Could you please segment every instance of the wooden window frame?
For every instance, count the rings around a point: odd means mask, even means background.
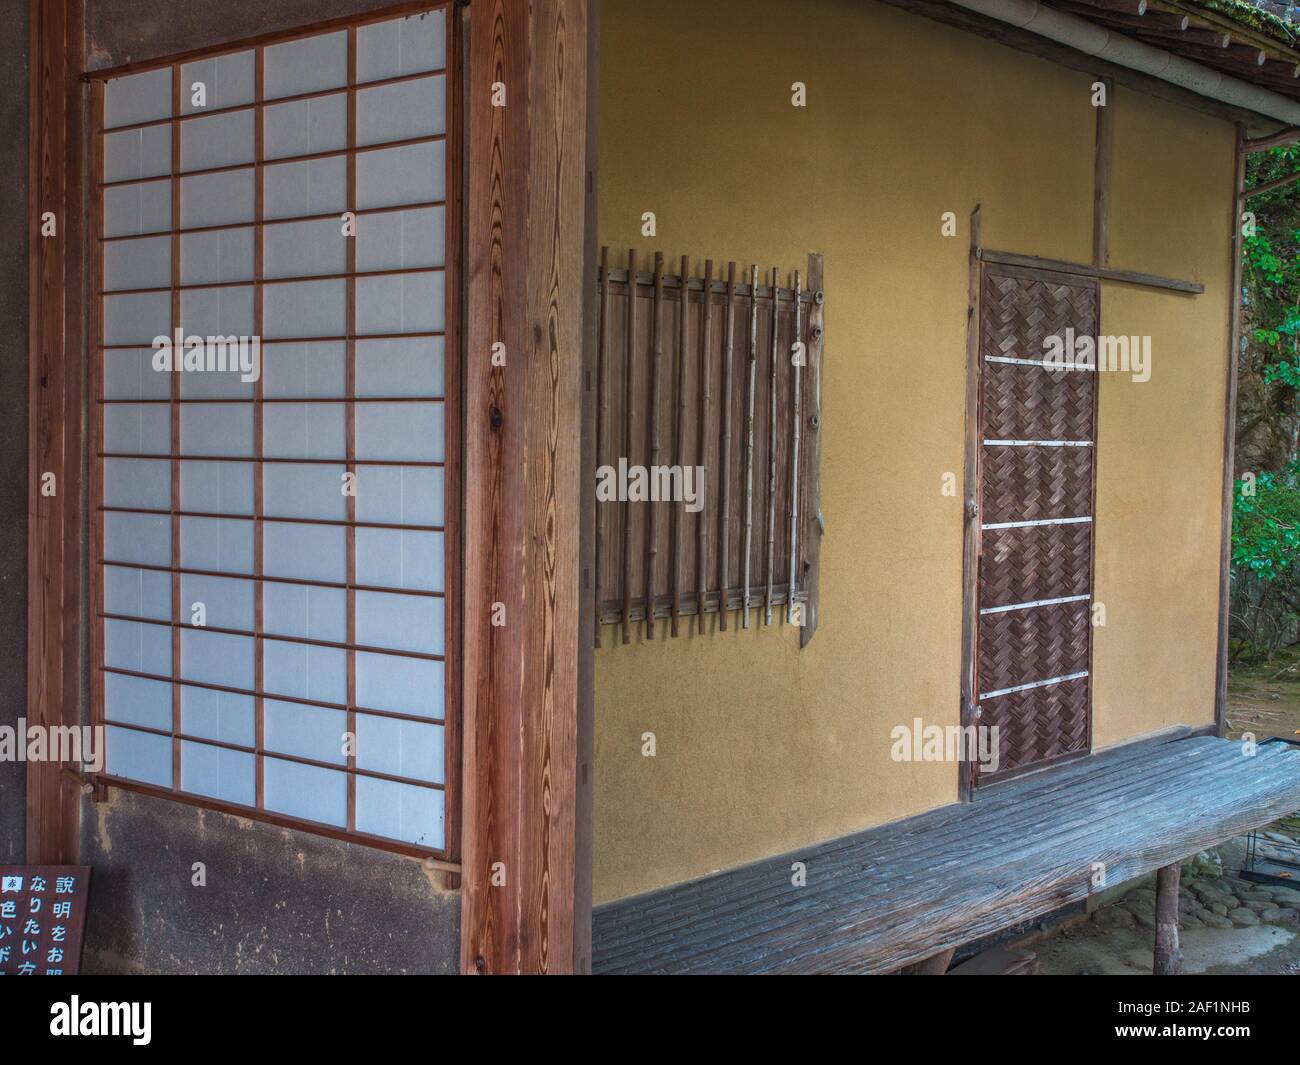
[[[461,333],[463,234],[463,66],[461,25],[455,0],[425,0],[85,74],[91,85],[88,261],[90,284],[86,315],[90,369],[88,446],[90,555],[89,608],[91,719],[96,727],[112,725],[170,737],[173,751],[171,789],[99,772],[94,782],[421,858],[434,867],[459,871],[462,688],[461,651],[463,536],[463,387]],[[173,706],[169,732],[105,719],[103,626],[106,619],[122,617],[105,613],[103,538],[103,460],[136,457],[103,450],[103,349],[138,345],[103,345],[103,245],[118,238],[103,238],[103,187],[129,182],[103,182],[103,137],[106,133],[166,123],[172,125],[170,174],[148,179],[171,181],[171,227],[148,236],[170,236],[172,260],[170,291],[173,329],[178,323],[180,293],[188,288],[253,287],[255,333],[261,335],[264,285],[339,278],[347,281],[347,334],[303,339],[346,342],[345,395],[319,400],[346,405],[347,457],[329,461],[352,472],[365,465],[440,467],[444,470],[444,522],[439,528],[356,521],[356,496],[348,496],[345,520],[284,519],[292,523],[347,528],[347,643],[270,635],[263,630],[263,532],[262,477],[265,462],[310,463],[324,460],[262,458],[263,408],[263,381],[258,379],[253,400],[231,400],[253,406],[254,455],[238,459],[254,463],[254,573],[246,575],[257,590],[253,630],[205,629],[254,639],[255,677],[252,691],[184,680],[184,684],[254,697],[256,735],[253,747],[188,735],[180,729],[180,632],[190,628],[177,612],[181,573],[209,574],[180,566],[179,535],[181,517],[243,517],[183,511],[179,502],[179,417],[183,403],[174,374],[170,399],[147,401],[168,404],[172,416],[172,452],[138,457],[169,460],[172,471],[172,500],[168,515],[172,525],[172,565],[135,567],[171,573],[173,617],[167,624],[172,631],[173,676],[153,678],[171,683]],[[358,402],[433,401],[431,397],[359,397],[355,395],[356,340],[385,339],[385,334],[356,334],[356,278],[423,272],[445,270],[444,395],[445,452],[442,463],[359,459],[355,456],[355,413]],[[267,165],[331,156],[348,158],[348,208],[358,216],[444,205],[444,267],[409,270],[357,271],[355,239],[348,241],[348,269],[342,274],[267,278],[263,275],[264,233],[266,226],[339,216],[338,212],[269,219],[263,218],[264,170]],[[444,534],[444,647],[442,656],[361,645],[356,642],[355,592],[372,590],[355,582],[357,527],[427,529]],[[263,733],[265,699],[346,711],[348,732],[355,737],[357,712],[444,726],[442,784],[358,768],[354,749],[344,767],[266,749]],[[444,200],[358,210],[356,206],[356,160],[359,153],[439,140],[445,142]],[[360,90],[439,75],[446,76],[445,133],[360,147],[356,142],[356,99]],[[360,775],[437,789],[444,793],[444,846],[434,849],[356,830],[356,777]],[[366,26],[440,9],[446,19],[446,58],[444,68],[359,83],[357,79],[357,30]],[[441,720],[356,706],[356,654],[365,650],[444,662],[444,711]],[[348,32],[348,73],[345,86],[268,100],[262,91],[265,49],[274,44],[341,31]],[[264,158],[264,111],[270,105],[347,93],[348,148],[270,160]],[[347,828],[311,821],[263,808],[263,764],[266,756],[347,773]],[[347,651],[347,705],[268,693],[263,678],[264,641],[280,639]],[[255,173],[255,214],[253,223],[183,228],[180,224],[180,182],[183,175],[248,169]],[[180,746],[184,739],[253,754],[256,768],[256,807],[180,791]],[[180,237],[184,232],[247,227],[255,230],[254,277],[249,281],[185,285],[180,282]],[[256,113],[254,162],[181,173],[179,155],[182,122],[242,110]],[[181,64],[244,51],[256,52],[254,102],[181,114]],[[110,79],[166,67],[172,69],[172,114],[167,118],[104,130],[104,85]],[[338,583],[292,579],[283,582],[339,587]],[[402,333],[404,338],[438,334]]]

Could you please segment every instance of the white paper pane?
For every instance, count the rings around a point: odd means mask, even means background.
[[[346,344],[338,341],[292,343],[268,343],[262,347],[264,396],[268,398],[307,398],[343,396],[346,385]]]
[[[356,438],[356,456],[363,459],[382,459],[409,461],[443,461],[444,452],[444,404],[411,402],[397,403],[369,402],[355,406]]]
[[[195,604],[203,604],[205,625],[214,628],[252,630],[254,626],[255,585],[253,581],[193,574],[181,574],[180,621],[196,625]]]
[[[246,752],[186,741],[181,742],[181,788],[185,791],[247,806],[255,806],[256,792],[255,756]]]
[[[188,114],[237,106],[253,102],[255,93],[255,52],[250,50],[189,62],[181,66],[182,114]],[[201,82],[204,88],[205,107],[194,106],[195,82]]]
[[[235,334],[229,334],[223,355],[219,348],[210,349],[214,367],[220,367],[219,359],[224,358],[227,369],[214,368],[210,371],[185,371],[179,374],[180,394],[185,400],[240,399],[251,403],[256,396],[257,354],[249,340],[240,341]],[[252,367],[248,374],[254,380],[244,381],[243,364]]]
[[[444,796],[443,791],[369,777],[358,777],[356,799],[357,830],[388,838],[397,839],[433,849],[444,847]]]
[[[181,124],[181,171],[185,172],[231,166],[252,162],[255,157],[255,112],[252,108],[189,119]],[[223,174],[224,178],[234,174]]]
[[[172,712],[172,683],[107,672],[104,675],[104,698],[106,719],[170,731]]]
[[[171,300],[169,292],[105,296],[103,300],[103,342],[107,344],[133,344],[151,346],[155,337],[169,335],[171,331]]]
[[[357,396],[393,397],[397,396],[434,397],[444,395],[444,337],[438,336],[358,341],[356,345],[356,392]]]
[[[181,564],[187,568],[210,570],[235,574],[250,574],[253,570],[253,521],[219,518],[198,518],[186,517],[181,519]]]
[[[356,571],[358,584],[413,590],[442,591],[444,587],[444,541],[441,533],[369,528],[356,529]]]
[[[181,438],[181,453],[187,455],[251,456],[254,450],[253,411],[251,404],[211,404],[189,403],[182,405],[180,416]]]
[[[360,26],[357,31],[357,69],[359,82],[366,82],[444,68],[446,60],[445,18],[442,10],[437,10],[390,21]]]
[[[379,334],[442,331],[445,323],[444,272],[437,272],[361,277],[356,278],[357,330],[359,334]]]
[[[106,666],[163,676],[172,675],[172,651],[171,630],[169,626],[111,619],[104,619],[104,659]]]
[[[443,726],[368,715],[360,713],[357,717],[357,767],[365,770],[437,783],[443,783]]]
[[[137,404],[116,403],[104,405],[104,446],[106,451],[127,454],[151,454],[166,455],[170,453],[170,408],[162,404]]]
[[[303,819],[339,826],[347,824],[347,790],[346,773],[267,757],[264,761],[264,799],[267,810]]]
[[[166,461],[147,459],[110,459],[104,459],[103,476],[104,505],[110,506],[158,510],[170,510],[170,464]]]
[[[113,241],[104,245],[103,276],[104,289],[110,290],[168,287],[171,281],[171,241],[169,237],[152,237],[136,240]]]
[[[155,120],[172,116],[172,73],[170,68],[161,68],[156,70],[110,79],[105,83],[104,98],[104,121],[106,127],[114,127]]]
[[[370,647],[438,654],[444,653],[443,619],[444,601],[438,598],[371,592],[356,592],[356,643]]]
[[[109,559],[153,565],[171,566],[171,526],[169,517],[158,515],[108,512],[104,514],[104,554]]]
[[[249,637],[187,629],[181,631],[181,676],[188,680],[252,690],[254,682],[254,640]]]
[[[265,745],[268,750],[346,766],[347,758],[343,751],[347,727],[347,716],[344,712],[327,708],[267,699],[263,704]]]
[[[181,324],[187,336],[252,336],[254,320],[254,289],[251,285],[231,288],[204,288],[184,290],[181,294]]]
[[[346,332],[346,281],[336,280],[268,284],[264,289],[264,337],[301,338],[341,336]]]
[[[274,522],[268,521],[263,524],[264,573],[272,576],[342,583],[346,581],[347,567],[346,563],[347,549],[346,527]]]
[[[442,525],[444,520],[444,470],[440,468],[392,467],[366,465],[357,467],[357,517],[361,521],[422,525]]]
[[[264,496],[264,514],[274,517],[312,518],[330,520],[340,520],[346,517],[346,502],[343,494],[345,466],[328,464],[286,464],[267,462],[264,466],[263,484]]]
[[[181,280],[185,284],[221,283],[253,279],[254,274],[255,230],[250,227],[181,234],[180,241]]]
[[[444,717],[445,687],[443,662],[368,652],[356,652],[357,700],[361,706],[440,719]]]
[[[195,461],[181,461],[180,491],[181,509],[196,512],[244,515],[252,515],[254,500],[254,464],[245,462]]]
[[[110,726],[106,729],[107,749],[105,770],[111,775],[143,782],[170,789],[172,782],[172,741],[167,737]]]
[[[397,206],[443,199],[445,186],[445,141],[434,142],[393,148],[362,151],[357,154],[357,204],[361,208]]]
[[[190,735],[247,746],[256,745],[255,699],[248,696],[188,685],[181,685],[181,715],[182,731]]]
[[[347,270],[347,239],[343,236],[341,223],[335,219],[320,220],[267,226],[264,232],[264,274],[267,278],[294,277],[341,273]]]
[[[217,226],[253,222],[255,213],[254,186],[254,171],[250,169],[236,171],[194,175],[181,179],[181,222],[183,227]]]
[[[272,165],[264,168],[264,212],[267,219],[319,214],[332,211],[341,213],[347,209],[347,163],[343,156]]]
[[[264,111],[264,149],[266,159],[322,153],[347,147],[347,117],[346,94],[338,94],[268,106]]]
[[[155,371],[152,366],[153,348],[109,349],[103,351],[103,386],[105,399],[162,399],[170,396],[171,380],[169,373]]]
[[[270,99],[316,92],[345,85],[347,78],[347,31],[307,37],[270,46],[265,49],[265,98]]]
[[[263,454],[268,457],[285,458],[336,458],[344,456],[346,451],[346,407],[342,404],[299,404],[280,403],[266,405],[263,412],[264,424]]]
[[[163,124],[105,134],[103,139],[104,159],[104,181],[110,182],[169,175],[171,170],[171,124]]]
[[[103,223],[105,237],[117,237],[164,231],[171,228],[171,184],[169,180],[137,183],[106,188],[103,194]]]
[[[277,639],[265,639],[263,645],[265,688],[267,692],[331,703],[345,703],[347,695],[347,676],[346,653],[343,649],[296,643]]]
[[[445,76],[435,76],[387,84],[357,91],[357,144],[363,146],[445,133]]]
[[[347,640],[347,615],[346,590],[336,588],[286,583],[269,580],[263,586],[265,631],[275,634],[338,642]]]
[[[357,225],[357,267],[360,272],[437,266],[445,264],[445,208],[440,206],[426,208],[384,211],[360,216]]]
[[[103,569],[104,593],[104,610],[108,613],[170,621],[172,615],[171,592],[171,575],[164,572],[109,565]]]

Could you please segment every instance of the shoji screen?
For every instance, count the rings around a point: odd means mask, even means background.
[[[100,295],[94,322],[95,663],[97,715],[107,734],[106,781],[420,853],[448,854],[448,767],[455,765],[454,604],[448,581],[460,565],[455,533],[454,370],[454,139],[447,136],[455,83],[446,9],[349,26],[105,78],[97,88],[94,163],[100,180],[93,263]],[[181,368],[168,367],[157,338],[169,338]]]

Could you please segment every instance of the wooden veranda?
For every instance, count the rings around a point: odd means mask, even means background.
[[[1278,743],[1246,748],[1240,743],[1207,736],[1132,745],[1012,780],[982,792],[974,802],[954,805],[761,862],[598,908],[594,914],[593,970],[598,973],[886,973],[1027,921],[1173,863],[1300,807],[1300,752]],[[794,863],[803,863],[807,883],[795,887]]]

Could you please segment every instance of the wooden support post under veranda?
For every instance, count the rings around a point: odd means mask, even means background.
[[[1156,924],[1153,975],[1180,975],[1182,966],[1182,955],[1179,939],[1178,915],[1179,882],[1180,865],[1176,862],[1161,868],[1157,871],[1155,916]]]

